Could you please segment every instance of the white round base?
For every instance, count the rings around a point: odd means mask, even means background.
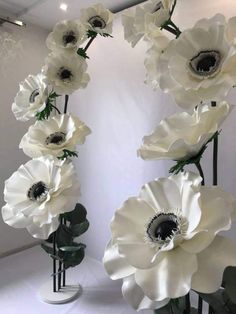
[[[40,287],[39,293],[40,297],[44,302],[52,304],[63,304],[71,301],[78,297],[82,292],[82,287],[79,285],[65,285],[67,286],[61,288],[59,292],[53,292],[52,285],[52,281],[48,282],[47,282]]]

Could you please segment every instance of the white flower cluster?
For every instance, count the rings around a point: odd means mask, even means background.
[[[17,120],[26,121],[36,117],[37,121],[29,129],[20,142],[20,147],[24,153],[33,159],[20,167],[5,183],[4,196],[6,204],[2,209],[2,216],[5,223],[16,228],[26,228],[33,237],[47,239],[51,233],[58,229],[59,221],[59,215],[65,212],[72,211],[77,203],[80,192],[75,169],[68,157],[77,156],[76,146],[85,142],[86,136],[92,132],[79,118],[67,113],[69,95],[78,89],[86,87],[90,79],[87,73],[86,51],[98,34],[108,37],[112,31],[112,13],[99,4],[81,11],[81,16],[80,20],[63,21],[58,23],[48,37],[46,43],[51,52],[47,58],[41,73],[35,76],[29,75],[20,85],[20,89],[16,96],[12,106],[12,110]],[[56,107],[56,98],[65,95],[65,103],[64,114]],[[87,41],[85,48],[79,47]]]
[[[104,264],[107,272],[113,280],[123,279],[122,292],[125,299],[137,310],[163,308],[163,313],[169,313],[167,305],[170,301],[187,295],[191,289],[201,293],[210,294],[220,289],[225,268],[229,266],[236,266],[235,241],[218,234],[224,230],[229,230],[236,217],[236,198],[216,186],[204,187],[204,175],[200,164],[201,158],[209,142],[217,140],[222,122],[227,118],[233,108],[225,99],[230,90],[236,85],[236,16],[227,21],[223,15],[217,14],[213,18],[199,20],[193,27],[182,32],[172,20],[177,1],[149,0],[144,3],[125,11],[122,18],[125,39],[134,47],[143,37],[147,42],[148,46],[145,62],[147,72],[146,83],[154,89],[159,88],[165,92],[171,94],[176,103],[187,112],[177,113],[161,121],[152,134],[144,137],[142,145],[137,154],[146,160],[170,159],[175,161],[176,165],[170,171],[173,175],[150,182],[143,187],[138,197],[129,198],[115,214],[111,224],[112,238],[105,251]],[[184,171],[184,166],[195,163],[200,175]],[[174,35],[173,40],[166,36],[166,31]],[[190,309],[183,312],[190,313]]]

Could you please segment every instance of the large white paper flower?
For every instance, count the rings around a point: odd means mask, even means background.
[[[164,53],[160,56],[159,65],[160,74],[158,78],[160,87],[163,91],[171,93],[179,106],[191,109],[201,102],[224,100],[232,86],[236,84],[236,47],[227,39],[226,32],[227,24],[223,15],[218,14],[212,18],[200,20],[192,29],[185,30],[178,38],[171,41]]]
[[[73,210],[79,196],[79,186],[76,177],[76,172],[72,163],[64,162],[60,162],[56,159],[50,156],[46,156],[31,160],[24,165],[21,165],[17,171],[5,182],[4,197],[6,204],[2,209],[2,216],[5,223],[15,228],[26,228],[33,237],[43,239],[47,239],[49,235],[57,229],[59,224],[59,214]]]
[[[113,14],[101,4],[97,4],[86,9],[82,9],[81,12],[80,20],[83,25],[88,29],[100,34],[112,34]]]
[[[37,113],[43,111],[46,106],[48,95],[48,91],[47,86],[45,82],[45,77],[41,74],[35,75],[29,75],[24,81],[20,83],[20,87],[19,91],[16,96],[12,105],[12,110],[17,120],[26,121],[36,116]]]
[[[164,303],[173,298],[177,298],[186,295],[192,289],[205,293],[212,293],[220,288],[224,269],[230,265],[236,265],[235,241],[217,235],[221,231],[230,229],[232,221],[235,217],[236,205],[236,199],[230,194],[225,192],[218,187],[209,187],[201,186],[201,177],[191,172],[184,172],[179,174],[153,181],[143,187],[138,197],[129,198],[116,212],[111,224],[112,240],[107,246],[103,262],[108,273],[113,280],[123,279],[123,293],[128,301],[138,310],[141,302],[153,306],[151,301]]]
[[[77,49],[87,38],[86,30],[82,24],[77,20],[65,20],[56,24],[53,30],[49,35],[46,41],[47,46],[50,50],[65,49]]]
[[[87,68],[87,64],[84,58],[78,55],[74,55],[73,53],[69,52],[64,52],[62,53],[54,53],[50,54],[46,60],[46,64],[42,70],[46,77],[48,81],[53,87],[55,92],[60,95],[67,95],[71,94],[78,89],[86,87],[90,79],[89,75],[86,72]]]
[[[76,151],[76,145],[84,143],[87,135],[91,134],[91,130],[81,121],[77,117],[65,114],[60,114],[62,115],[57,115],[47,120],[41,121],[37,121],[34,125],[30,127],[28,131],[23,137],[20,143],[19,147],[22,148],[25,154],[33,158],[38,157],[49,154],[58,157],[63,155],[63,151],[64,149],[72,151]]]
[[[143,4],[136,6],[135,11],[133,8],[125,10],[122,16],[122,22],[124,29],[124,36],[127,41],[134,47],[143,36],[152,36],[153,33],[158,32],[159,28],[169,19],[170,15],[170,11],[173,4],[173,0],[149,0]]]
[[[144,159],[150,160],[157,159],[171,159],[175,160],[186,159],[197,155],[202,148],[219,129],[220,126],[229,113],[232,107],[227,102],[223,101],[215,107],[211,107],[210,105],[201,105],[197,107],[192,115],[185,112],[175,114],[161,121],[158,126],[152,134],[143,138],[143,144],[137,153]]]

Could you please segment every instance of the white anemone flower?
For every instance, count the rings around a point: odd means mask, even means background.
[[[50,50],[65,49],[77,49],[87,38],[86,30],[82,24],[77,20],[65,20],[56,24],[53,30],[53,32],[51,32],[47,38],[46,42],[47,46]]]
[[[48,82],[52,85],[55,92],[60,95],[67,95],[71,94],[78,89],[85,88],[90,80],[88,73],[86,73],[87,68],[87,64],[84,58],[78,55],[75,55],[69,52],[65,53],[54,53],[50,54],[46,60],[46,64],[42,70],[46,77]]]
[[[82,9],[81,12],[80,20],[83,25],[89,30],[91,30],[102,35],[103,34],[111,34],[112,32],[113,20],[113,16],[112,12],[107,9],[101,4],[95,4],[95,5],[85,9]]]
[[[45,82],[45,77],[41,74],[35,75],[29,75],[24,81],[20,83],[20,87],[19,91],[16,96],[12,105],[12,110],[17,120],[23,121],[27,121],[32,118],[36,116],[37,113],[43,111],[46,106],[48,96],[48,90],[47,86]]]
[[[178,105],[186,109],[192,109],[201,102],[216,101],[223,100],[227,95],[229,91],[236,83],[236,47],[228,39],[226,35],[227,24],[224,17],[220,14],[218,14],[210,19],[205,19],[200,21],[191,29],[186,30],[176,39],[172,40],[165,51],[160,57],[158,71],[161,71],[158,75],[159,85],[163,91],[171,93]]]
[[[130,43],[133,48],[143,36],[147,37],[152,36],[153,33],[158,32],[159,28],[170,18],[170,13],[173,2],[172,0],[149,0],[143,4],[136,6],[135,11],[133,8],[125,10],[122,16],[122,22],[124,29],[124,35],[125,39]]]
[[[5,182],[4,197],[6,204],[2,209],[2,216],[5,223],[15,228],[26,228],[33,237],[41,239],[47,239],[51,233],[58,229],[59,223],[59,214],[73,210],[79,197],[79,186],[76,177],[76,172],[72,163],[65,162],[60,162],[51,156],[46,156],[31,160],[24,165],[21,165],[17,171]]]
[[[49,154],[58,157],[62,156],[64,149],[72,151],[76,151],[76,145],[84,143],[87,135],[91,134],[91,130],[81,121],[77,117],[66,114],[60,114],[43,121],[37,121],[34,125],[30,127],[28,131],[23,137],[20,143],[19,147],[22,148],[25,154],[33,158],[38,157]]]
[[[191,115],[185,112],[175,114],[161,121],[152,134],[143,138],[143,144],[137,153],[145,160],[166,159],[178,160],[187,159],[197,155],[203,147],[219,129],[221,125],[231,111],[232,107],[227,102],[223,101],[215,107],[211,107],[210,105],[205,105],[199,106],[195,109],[193,114]]]
[[[135,309],[161,307],[171,299],[185,296],[191,289],[204,293],[212,293],[220,288],[224,269],[228,266],[236,266],[236,260],[235,241],[217,234],[221,231],[231,229],[232,219],[235,219],[236,199],[230,194],[225,192],[216,186],[212,187],[201,186],[201,177],[191,172],[182,172],[182,173],[150,182],[143,187],[138,197],[129,198],[116,212],[111,224],[112,238],[106,249],[103,261],[107,272],[113,280],[123,279],[123,295]]]

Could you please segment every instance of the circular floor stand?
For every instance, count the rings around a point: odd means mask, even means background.
[[[67,286],[61,288],[59,292],[53,292],[52,285],[52,281],[49,281],[42,285],[39,291],[39,293],[41,300],[47,303],[54,304],[63,304],[72,301],[80,296],[82,292],[82,287],[79,285],[65,285]]]

